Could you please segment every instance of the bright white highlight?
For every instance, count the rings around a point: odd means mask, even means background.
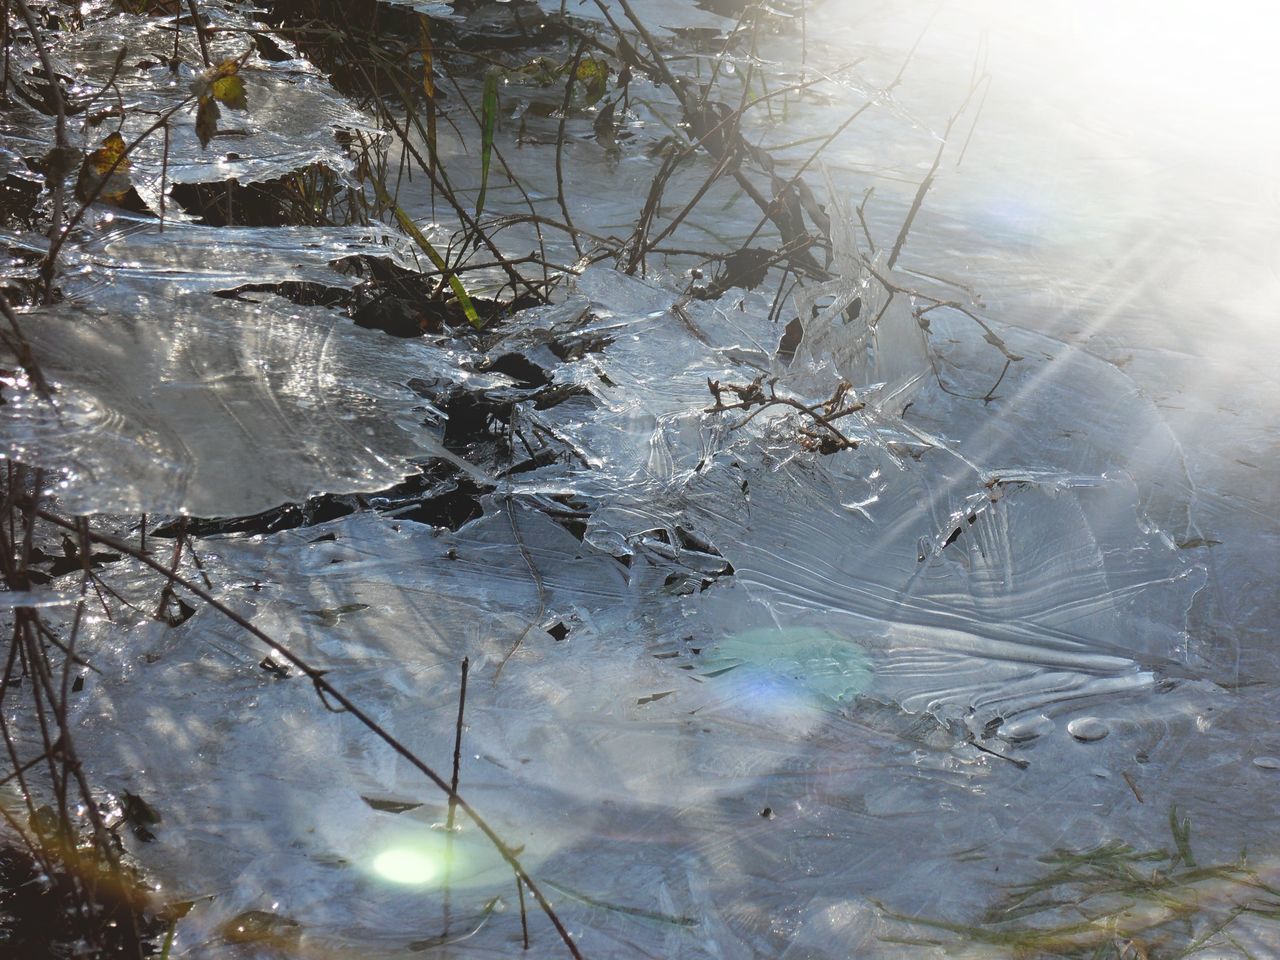
[[[398,846],[386,850],[376,856],[372,862],[373,872],[382,879],[395,884],[409,886],[427,885],[440,878],[444,871],[444,856],[439,853],[420,846]]]

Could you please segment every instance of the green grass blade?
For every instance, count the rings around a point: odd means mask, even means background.
[[[405,211],[388,195],[383,187],[375,179],[370,179],[379,202],[392,210],[399,225],[414,241],[427,256],[435,267],[445,275],[453,292],[457,298],[469,323],[477,330],[483,328],[484,324],[465,288],[455,272],[450,269],[444,259]]]
[[[176,933],[176,925],[178,921],[178,917],[174,916],[171,920],[166,933],[160,955],[159,960],[169,960]]]
[[[486,71],[483,95],[481,124],[482,128],[481,184],[476,206],[476,218],[482,214],[486,197],[494,140],[499,103],[498,86],[502,71],[496,67],[491,67]]]

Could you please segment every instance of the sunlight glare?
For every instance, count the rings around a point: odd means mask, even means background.
[[[437,881],[443,877],[446,860],[444,850],[421,843],[400,843],[384,850],[375,856],[371,863],[373,872],[387,882],[404,886],[424,886]]]
[[[1077,99],[1083,112],[1141,127],[1163,127],[1171,134],[1202,138],[1202,146],[1214,152],[1239,137],[1256,142],[1260,126],[1267,128],[1267,141],[1276,142],[1280,129],[1272,103],[1280,87],[1280,63],[1269,48],[1280,29],[1280,7],[1266,4],[1226,4],[1213,7],[1135,0],[1123,4],[1056,0],[1032,5],[987,2],[978,4],[997,44],[1016,49],[1027,70],[1040,75],[1040,83],[1053,83],[1059,95]]]

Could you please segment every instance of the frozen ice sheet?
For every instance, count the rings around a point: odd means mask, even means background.
[[[769,329],[754,308],[699,303],[663,312],[660,291],[632,280],[610,284],[589,276],[578,288],[604,316],[622,313],[629,298],[636,320],[603,349],[556,374],[590,390],[595,407],[569,404],[530,414],[579,453],[570,469],[549,468],[520,482],[526,491],[568,489],[593,499],[586,541],[615,554],[627,555],[658,530],[669,545],[693,538],[718,552],[765,621],[734,626],[830,630],[870,658],[874,675],[867,692],[909,710],[965,722],[978,734],[1029,710],[1149,689],[1159,677],[1182,676],[1202,666],[1189,651],[1186,617],[1204,576],[1150,513],[1153,483],[1171,485],[1161,503],[1187,503],[1179,450],[1150,403],[1116,368],[1058,342],[1017,331],[1006,332],[1027,358],[1010,365],[1000,397],[989,401],[960,399],[941,382],[906,370],[914,408],[900,419],[883,403],[845,421],[861,448],[825,457],[800,449],[794,413],[708,415],[707,378],[746,381],[769,367],[769,359],[745,348],[769,342]],[[824,398],[839,375],[854,378],[855,391],[883,389],[873,346],[880,331],[845,322],[840,302],[813,319],[822,348],[791,370],[776,368],[780,387],[811,404]],[[972,366],[1003,360],[976,328],[938,325]],[[709,618],[697,646],[724,640],[724,612]],[[1076,437],[1074,427],[1088,421],[1087,436]]]
[[[1259,867],[1275,867],[1276,660],[1271,639],[1275,517],[1261,417],[1209,420],[1248,463],[1205,479],[1169,428],[1170,404],[1078,342],[994,324],[1019,360],[1008,367],[969,319],[934,310],[927,339],[903,302],[872,326],[846,309],[869,290],[845,206],[836,223],[841,265],[794,364],[777,362],[767,302],[731,294],[717,304],[686,302],[668,286],[591,269],[564,304],[519,316],[488,356],[577,341],[582,357],[551,371],[558,385],[582,390],[558,406],[517,405],[518,424],[537,423],[559,461],[501,481],[482,518],[455,533],[365,515],[269,537],[198,543],[221,599],[314,661],[390,730],[443,771],[450,759],[460,657],[473,658],[461,789],[522,853],[590,957],[827,958],[952,955],[889,942],[907,932],[878,908],[969,921],[1057,846],[1080,850],[1113,839],[1165,845],[1171,803],[1197,808],[1195,849],[1205,863],[1233,862],[1243,845]],[[109,230],[68,259],[67,285],[84,301],[29,315],[36,346],[65,354],[62,421],[7,407],[26,449],[91,465],[67,496],[87,508],[245,512],[318,489],[383,485],[431,449],[430,408],[406,383],[481,385],[470,349],[393,342],[274,299],[169,296],[178,286],[210,291],[285,278],[345,284],[322,263],[361,242],[340,232],[209,232],[184,226],[172,238],[235,237],[226,257],[166,256],[158,233]],[[89,675],[77,714],[94,781],[143,794],[163,815],[154,845],[134,846],[170,890],[201,899],[179,928],[179,956],[225,957],[225,926],[246,911],[273,911],[298,923],[297,955],[406,957],[432,945],[444,926],[440,873],[397,885],[377,864],[387,852],[436,857],[446,808],[439,793],[208,609],[172,629],[123,611],[87,625],[82,647],[104,673]],[[342,166],[331,130],[364,122],[295,64],[262,68],[251,61],[248,117],[225,113],[244,132],[199,151],[186,124],[175,128],[174,178],[264,178],[311,159]],[[841,375],[870,406],[847,424],[860,449],[822,457],[799,446],[795,411],[709,416],[707,378],[745,382],[765,373],[802,402],[825,400]],[[511,956],[520,938],[510,878],[464,826],[451,897],[455,955]],[[132,107],[163,108],[191,81],[154,64],[121,79]],[[92,27],[57,55],[101,78],[120,38]],[[1100,316],[1114,316],[1132,262],[1085,281]],[[1233,602],[1258,642],[1246,653],[1217,635]],[[589,518],[583,541],[542,512],[567,500]],[[154,144],[133,170],[144,198],[160,175]],[[1209,541],[1196,525],[1207,518],[1240,535],[1228,545]],[[658,6],[658,22],[710,20],[710,13]],[[953,238],[921,229],[911,251],[937,251]],[[534,950],[556,956],[554,935],[534,917]],[[1165,352],[1148,362],[1148,385],[1175,368]],[[128,463],[127,484],[108,482],[105,463]],[[254,455],[265,441],[290,449],[278,462]],[[1258,956],[1270,948],[1265,928],[1244,938]],[[172,39],[150,22],[137,24],[147,42]],[[32,131],[18,152],[36,153],[48,131]],[[147,290],[142,266],[173,269]],[[1025,283],[1059,282],[1054,264]],[[142,597],[149,582],[114,572]],[[107,264],[127,285],[97,283]],[[228,30],[218,55],[239,53]],[[1195,363],[1172,378],[1192,385]]]
[[[304,656],[402,742],[440,770],[448,770],[461,656],[472,657],[461,777],[462,791],[520,853],[589,956],[715,957],[893,955],[882,939],[896,933],[874,902],[915,910],[946,886],[948,910],[982,903],[990,888],[972,880],[971,866],[1031,862],[1060,836],[1083,844],[1120,821],[1137,830],[1131,791],[1119,773],[1142,748],[1158,766],[1136,772],[1148,792],[1165,788],[1169,756],[1199,765],[1219,747],[1213,727],[1198,724],[1216,698],[1202,688],[1120,711],[1095,696],[1111,735],[1087,744],[1069,735],[1064,722],[1009,750],[1031,764],[1024,770],[979,752],[942,725],[846,692],[866,678],[868,664],[841,633],[848,617],[789,632],[770,624],[780,607],[735,576],[695,595],[652,588],[674,562],[639,550],[627,565],[581,541],[541,512],[499,496],[485,500],[486,516],[455,533],[364,514],[266,537],[209,540],[199,547],[222,600]],[[266,650],[207,608],[177,628],[93,617],[82,647],[98,667],[76,709],[92,774],[101,782],[142,794],[163,817],[140,852],[174,894],[201,898],[178,932],[179,956],[214,957],[226,951],[226,926],[248,910],[271,911],[298,924],[298,953],[403,957],[441,934],[444,903],[439,858],[446,804],[439,793],[347,716],[327,710],[303,678],[262,661]],[[462,827],[449,897],[453,935],[476,932],[453,948],[470,957],[501,955],[520,937],[510,877],[469,826]],[[425,871],[409,883],[390,880],[384,856],[406,854]],[[533,914],[534,949],[556,956],[555,935]],[[844,660],[844,668],[818,682],[795,671]],[[701,652],[688,647],[709,630],[721,637]],[[129,594],[144,595],[145,579],[134,579]]]
[[[793,411],[771,411],[734,430],[741,415],[710,414],[707,380],[780,376],[779,389],[814,403],[838,375],[825,357],[790,371],[774,361],[767,302],[750,297],[686,304],[661,284],[589,272],[564,304],[523,315],[489,351],[544,355],[549,341],[595,344],[553,376],[584,391],[543,409],[519,402],[516,425],[537,423],[565,457],[499,481],[480,519],[452,532],[368,514],[261,538],[211,540],[197,545],[224,601],[311,661],[401,741],[447,770],[461,657],[471,656],[462,791],[523,854],[590,956],[887,956],[894,928],[875,902],[904,911],[976,911],[995,894],[973,865],[1031,864],[1060,838],[1080,847],[1119,828],[1154,837],[1168,821],[1135,803],[1126,772],[1146,795],[1164,796],[1193,771],[1210,770],[1233,733],[1213,721],[1222,694],[1203,679],[1206,652],[1188,642],[1187,617],[1204,573],[1147,510],[1143,480],[1179,451],[1160,440],[1159,418],[1108,364],[1040,338],[993,402],[960,400],[926,378],[903,417],[884,406],[849,419],[860,448],[823,457],[798,445]],[[299,924],[301,947],[398,956],[440,934],[444,899],[438,875],[398,888],[375,865],[389,849],[435,856],[445,804],[419,775],[345,717],[328,711],[301,677],[284,675],[234,626],[205,609],[178,628],[98,622],[87,645],[108,668],[81,705],[96,777],[167,801],[156,843],[141,851],[167,881],[207,896],[179,929],[187,957],[218,956],[226,923],[249,910],[272,910]],[[509,877],[466,827],[451,906],[466,956],[500,955],[518,934]],[[476,354],[395,342],[443,385],[473,376]],[[1083,445],[1060,438],[1080,409],[1106,412],[1089,393],[1106,389],[1118,400]],[[334,386],[392,361],[353,356]],[[570,500],[587,516],[586,530],[551,519]],[[230,312],[295,308],[203,298]],[[534,919],[535,944],[553,954],[554,936]],[[1230,761],[1254,779],[1268,773],[1241,754]],[[947,340],[981,335],[960,322]]]
[[[407,386],[410,380],[434,369],[436,357],[424,347],[404,345],[392,355],[382,334],[357,328],[344,316],[322,308],[303,308],[267,294],[236,300],[197,294],[157,296],[113,290],[109,308],[69,303],[36,310],[23,316],[24,331],[45,374],[59,388],[52,407],[28,387],[7,390],[4,408],[6,455],[63,472],[58,492],[68,510],[90,513],[154,511],[212,516],[240,516],[323,492],[382,489],[417,471],[413,461],[440,450],[433,428],[439,413]]]
[[[220,181],[235,178],[245,182],[269,180],[319,162],[338,172],[350,165],[334,134],[336,128],[379,136],[375,122],[335,93],[316,68],[300,59],[269,63],[253,53],[241,69],[249,111],[222,109],[218,136],[205,148],[195,133],[195,103],[175,113],[167,138],[158,131],[150,135],[130,154],[130,177],[144,199],[153,199],[163,174],[168,183]],[[193,82],[205,67],[193,31],[182,30],[175,70],[166,66],[174,55],[175,38],[171,18],[130,14],[109,3],[84,4],[77,29],[49,33],[49,51],[56,71],[75,80],[68,90],[69,96],[87,98],[99,93],[109,80],[124,114],[117,123],[128,143],[191,95]],[[250,47],[244,14],[229,4],[210,2],[200,8],[214,29],[208,32],[210,61],[215,64],[242,56]],[[24,42],[14,46],[16,66],[43,76],[33,45]],[[93,128],[77,146],[92,151],[112,128]]]
[[[96,219],[89,234],[63,257],[61,288],[66,296],[101,306],[110,304],[119,295],[126,304],[142,290],[155,297],[204,293],[231,293],[244,286],[306,283],[337,289],[349,289],[363,278],[333,268],[338,261],[359,256],[374,256],[409,263],[403,239],[381,224],[347,227],[210,227],[181,222],[159,225],[155,220],[112,213]]]

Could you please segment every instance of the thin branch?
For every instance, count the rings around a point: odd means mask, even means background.
[[[569,237],[579,258],[584,254],[568,207],[564,187],[563,160],[563,150],[566,139],[566,126],[574,87],[578,70],[587,45],[585,40],[578,45],[568,69],[565,90],[559,118],[554,164],[557,188],[557,200],[564,216],[566,224],[569,228]]]
[[[203,63],[206,68],[212,66],[206,33],[196,5],[196,0],[186,0],[187,7],[191,15],[201,52]]]
[[[53,278],[57,257],[72,232],[107,185],[116,170],[142,141],[156,130],[166,125],[172,116],[195,100],[195,96],[187,96],[176,105],[163,112],[157,120],[134,138],[106,170],[100,173],[100,177],[78,211],[71,217],[63,230],[54,237],[41,265],[44,304],[50,304],[53,299]]]
[[[933,183],[945,152],[949,144],[950,135],[954,125],[965,112],[976,93],[983,85],[985,77],[972,85],[958,108],[947,121],[937,150],[929,171],[920,183],[914,196],[908,213],[900,229],[887,262],[888,267],[892,269],[895,265],[912,226]]]
[[[47,99],[54,110],[56,119],[55,134],[57,158],[54,162],[50,185],[53,199],[53,209],[49,235],[52,239],[59,232],[65,204],[65,181],[66,171],[61,168],[70,148],[66,127],[66,105],[59,79],[36,21],[25,0],[13,0],[27,26],[37,50],[48,84]]]

